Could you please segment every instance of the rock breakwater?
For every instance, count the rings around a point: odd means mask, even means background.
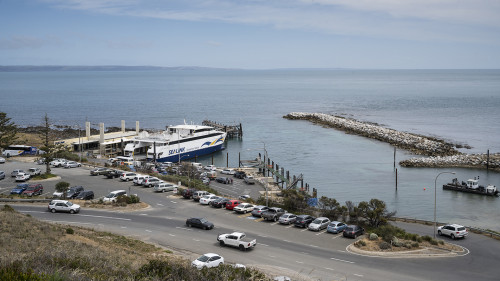
[[[488,159],[488,154],[465,154],[449,156],[423,157],[425,158],[412,158],[404,160],[399,163],[401,166],[408,167],[451,167],[474,168],[479,168],[486,169],[487,167],[492,170],[500,171],[500,153],[496,153],[494,154],[490,154]]]
[[[321,113],[313,113],[293,112],[284,116],[283,118],[294,120],[307,120],[314,123],[344,131],[348,133],[359,135],[389,143],[395,146],[412,152],[419,155],[436,156],[447,156],[460,155],[461,153],[455,149],[455,145],[436,138],[398,131],[393,129],[385,128],[381,126],[374,124]]]

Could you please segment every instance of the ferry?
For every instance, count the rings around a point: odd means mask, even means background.
[[[165,131],[158,133],[150,133],[143,131],[129,143],[125,147],[124,152],[125,156],[134,157],[141,154],[146,154],[146,161],[167,162],[178,162],[192,158],[212,153],[224,149],[224,145],[227,134],[223,131],[219,131],[209,126],[184,124],[184,125],[171,126],[167,127]]]
[[[451,190],[477,194],[484,195],[494,196],[498,196],[498,191],[495,185],[489,185],[486,187],[479,185],[479,180],[475,178],[473,179],[468,179],[467,182],[458,182],[457,178],[453,178],[452,183],[450,183],[443,185],[443,190]]]

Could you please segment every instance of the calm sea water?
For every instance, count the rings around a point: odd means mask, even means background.
[[[295,175],[303,174],[306,182],[318,189],[320,195],[336,198],[340,202],[351,201],[356,202],[377,198],[386,201],[390,210],[397,210],[397,215],[432,220],[434,207],[434,185],[437,174],[444,171],[455,171],[457,175],[442,174],[437,180],[438,220],[500,230],[500,198],[491,198],[442,190],[441,185],[455,177],[462,181],[479,175],[481,184],[493,184],[500,188],[500,173],[470,169],[455,169],[405,168],[398,166],[398,189],[395,188],[395,171],[393,167],[393,147],[384,143],[317,126],[305,121],[289,121],[281,117],[293,111],[329,113],[377,123],[399,130],[433,136],[472,146],[468,153],[500,152],[500,70],[270,70],[266,71],[200,70],[171,70],[166,71],[82,72],[34,72],[0,73],[0,111],[6,112],[16,123],[24,125],[39,125],[46,112],[54,123],[84,126],[85,119],[96,125],[102,121],[107,126],[120,126],[120,120],[126,120],[127,127],[134,128],[136,119],[142,127],[161,129],[166,126],[189,122],[200,124],[205,118],[228,124],[243,124],[244,139],[229,141],[227,149],[214,156],[215,165],[225,166],[227,161],[233,166],[237,166],[239,152],[242,159],[253,159],[266,148],[270,158]],[[397,150],[397,161],[413,157],[409,152]],[[206,164],[211,163],[211,156],[200,161]]]

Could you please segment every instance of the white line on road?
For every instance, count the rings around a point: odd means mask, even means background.
[[[268,236],[262,235],[257,235],[260,237],[266,238]]]
[[[295,261],[296,263],[303,264],[305,262],[299,261]]]
[[[318,248],[318,246],[310,244],[309,246]]]
[[[324,268],[328,270],[334,271],[334,269],[330,268]]]
[[[177,229],[181,229],[185,230],[192,231],[192,229],[184,227],[176,227]]]
[[[359,277],[363,277],[365,275],[357,274],[352,274]]]
[[[174,201],[169,201],[172,203],[176,204],[178,202]]]
[[[143,213],[139,215],[145,216],[149,215],[147,214]]]
[[[257,245],[262,246],[266,246],[266,247],[270,245],[260,243]]]
[[[308,230],[307,226],[306,228],[305,228],[302,230],[301,231],[303,232]]]
[[[175,237],[177,235],[171,234],[169,234],[170,236]]]
[[[303,252],[301,252],[302,254],[309,255],[309,253]]]
[[[333,260],[339,261],[343,262],[350,263],[354,264],[355,262],[345,260],[334,258],[330,258]]]
[[[284,240],[282,241],[290,243],[292,241],[286,240]]]
[[[331,238],[334,239],[335,239],[341,236],[341,234],[337,235]]]
[[[147,230],[144,231],[151,233],[153,232],[150,230],[145,229]]]
[[[85,223],[81,222],[67,221],[60,221],[50,220],[46,220],[44,221],[56,223],[72,224],[94,224],[92,223]]]
[[[159,206],[165,206],[163,204],[159,203],[156,204]]]
[[[200,242],[201,240],[196,239],[192,239],[195,241]]]
[[[121,226],[122,229],[126,229],[128,227],[124,226]]]
[[[78,214],[78,216],[92,217],[99,218],[113,219],[118,220],[122,220],[131,221],[131,219],[122,218],[114,217],[102,216],[90,215],[86,215]]]
[[[324,232],[319,232],[315,235],[319,235],[325,233],[326,233],[326,231],[322,231]]]

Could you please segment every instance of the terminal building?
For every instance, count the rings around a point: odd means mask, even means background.
[[[126,131],[125,124],[125,120],[121,120],[121,129],[119,132],[105,133],[104,123],[99,123],[99,127],[100,135],[91,135],[90,121],[85,123],[85,136],[80,136],[75,138],[60,140],[53,142],[56,144],[63,145],[72,151],[79,152],[85,155],[95,155],[98,157],[114,157],[119,155],[123,155],[123,151],[127,143],[133,142],[133,138],[139,135],[139,121],[136,121],[136,127],[135,131]]]

